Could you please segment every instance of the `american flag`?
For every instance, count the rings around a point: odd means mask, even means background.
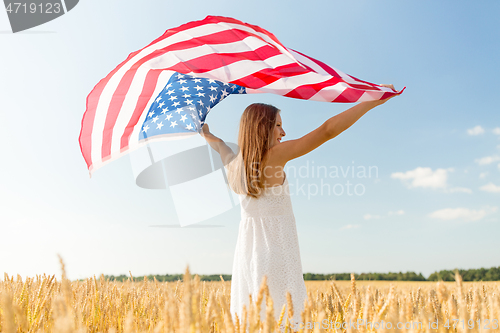
[[[87,109],[83,116],[79,142],[90,175],[104,165],[153,141],[176,139],[183,135],[193,135],[197,133],[211,108],[230,93],[271,93],[293,98],[330,102],[346,103],[384,99],[400,92],[355,78],[306,55],[285,47],[273,34],[259,27],[232,18],[208,15],[204,20],[191,22],[169,30],[145,47],[133,53],[97,84],[87,98]],[[195,92],[197,83],[201,87],[219,86],[215,102],[209,97],[214,96],[204,89]],[[195,80],[203,79],[205,86]]]
[[[193,132],[199,132],[204,123],[208,112],[218,103],[231,94],[246,94],[246,88],[237,85],[222,82],[211,79],[199,78],[184,74],[173,72],[169,81],[152,104],[140,131],[139,136],[140,141],[150,137],[160,138],[182,133],[189,134]]]

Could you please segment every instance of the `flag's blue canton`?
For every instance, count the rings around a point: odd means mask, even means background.
[[[205,121],[206,116],[212,108],[230,94],[246,94],[246,88],[233,84],[225,83],[210,79],[192,77],[186,74],[174,73],[167,84],[156,98],[149,110],[141,129],[140,135],[140,139],[167,134],[189,132],[199,132]]]

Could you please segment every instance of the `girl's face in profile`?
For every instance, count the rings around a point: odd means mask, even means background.
[[[282,137],[286,135],[286,134],[282,127],[282,120],[279,112],[277,115],[276,124],[274,128],[271,143],[271,147],[275,145],[280,143]]]

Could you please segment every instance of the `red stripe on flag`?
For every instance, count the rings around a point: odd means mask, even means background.
[[[135,74],[136,70],[128,70],[125,74],[119,84],[112,97],[106,118],[104,127],[103,132],[102,145],[101,156],[105,161],[105,158],[111,154],[111,145],[114,127],[119,114],[123,104],[125,98],[129,90],[130,86]]]
[[[92,140],[91,140],[94,124],[96,110],[103,90],[110,80],[116,73],[122,67],[132,58],[139,53],[143,49],[130,53],[126,60],[121,63],[96,85],[87,97],[86,104],[86,110],[82,118],[79,140],[81,151],[89,169],[93,163],[91,158]]]
[[[144,85],[141,93],[137,101],[136,106],[128,124],[127,125],[121,139],[120,147],[122,151],[123,149],[128,147],[129,143],[130,135],[132,134],[134,127],[138,122],[142,114],[146,107],[148,102],[153,94],[156,87],[159,75],[162,73],[162,70],[150,70],[147,75],[145,81],[148,83]]]
[[[339,74],[332,68],[324,63],[320,61],[310,57],[302,53],[295,50],[292,50],[295,52],[307,58],[317,64],[328,73],[333,76],[336,77],[341,78],[343,77]],[[356,78],[350,75],[347,75],[351,78],[362,83],[368,84],[370,86],[366,86],[361,84],[357,85],[358,84],[348,83],[346,82],[347,84],[354,88],[366,90],[375,90],[379,91],[380,86],[367,81],[364,81]]]
[[[250,37],[254,37],[269,45],[263,38],[255,34],[242,30],[235,29],[231,29],[213,33],[212,34],[196,37],[191,38],[191,39],[171,44],[166,47],[158,50],[173,51],[184,50],[196,47],[205,45],[209,46],[213,45],[226,44],[242,41],[246,38]]]
[[[319,83],[307,85],[303,85],[296,88],[291,91],[284,96],[288,97],[304,99],[309,99],[322,89],[326,87],[331,86],[337,83],[342,81],[340,78],[333,77],[328,80]]]
[[[307,58],[312,61],[318,65],[329,74],[335,77],[341,78],[341,77],[334,69],[320,61],[319,61],[304,54],[295,50],[292,50],[295,52]]]
[[[358,82],[367,84],[370,86],[376,88],[373,90],[380,90],[379,88],[383,87],[381,86],[367,81],[361,80],[351,75],[345,74],[347,75],[354,80],[358,81]],[[370,88],[366,87],[362,85],[361,84],[360,89],[370,90]],[[352,85],[351,83],[350,85],[354,87],[353,83]]]
[[[290,77],[294,76],[308,73],[308,71],[303,68],[296,63],[292,63],[274,68],[266,68],[252,74],[230,82],[231,83],[253,89],[258,89],[270,84],[282,78],[286,77]]]
[[[201,21],[199,21],[200,23],[206,20],[209,22],[214,23],[224,22],[227,23],[238,24],[243,25],[249,27],[258,32],[262,33],[266,35],[270,38],[276,43],[283,47],[285,49],[287,48],[277,39],[275,35],[264,29],[258,26],[247,23],[245,23],[239,20],[233,18],[220,16],[206,16],[208,17]]]
[[[113,129],[127,94],[137,71],[145,62],[156,57],[156,50],[154,52],[138,60],[122,77],[119,84],[114,92],[107,112],[103,134],[101,155],[102,159],[111,154],[111,144],[113,133]],[[142,84],[149,87],[152,83],[148,81],[148,75]],[[153,84],[156,85],[156,80]]]
[[[381,90],[374,85],[373,84],[369,86],[364,85],[360,84],[347,83],[351,88],[363,90],[378,91],[380,91]]]
[[[333,100],[333,102],[347,103],[351,103],[358,100],[364,93],[364,91],[350,88],[346,88],[338,97]]]
[[[170,67],[164,69],[171,70],[186,74],[191,72],[198,73],[204,73],[227,66],[242,60],[261,61],[280,54],[276,50],[266,45],[254,51],[235,53],[223,53],[206,55],[184,62],[182,62]]]

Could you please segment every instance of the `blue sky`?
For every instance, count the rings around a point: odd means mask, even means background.
[[[416,2],[384,1],[327,1],[299,2],[169,1],[125,2],[84,0],[64,16],[23,33],[11,34],[6,12],[0,12],[0,92],[0,147],[2,151],[0,187],[0,271],[11,275],[60,274],[57,253],[63,257],[70,279],[102,274],[149,274],[182,273],[188,263],[192,272],[203,274],[230,273],[240,218],[239,206],[205,223],[224,225],[219,228],[155,228],[150,226],[179,223],[169,191],[137,188],[127,156],[97,170],[90,180],[78,141],[86,97],[94,86],[132,52],[146,45],[168,29],[210,15],[230,16],[262,27],[274,33],[284,45],[304,53],[365,81],[394,84],[397,88],[408,87],[402,95],[374,109],[338,137],[287,165],[290,183],[294,182],[292,168],[319,166],[343,168],[375,166],[378,176],[299,179],[308,187],[319,186],[322,180],[331,184],[361,184],[363,195],[318,195],[291,193],[297,223],[303,271],[316,273],[414,271],[428,276],[434,270],[499,266],[498,237],[500,233],[500,120],[498,107],[500,43],[500,2],[473,3],[465,1]],[[236,143],[239,118],[245,107],[252,102],[272,103],[280,108],[287,139],[298,138],[319,126],[326,120],[353,105],[298,100],[265,94],[228,97],[206,118],[213,133],[225,140]]]

